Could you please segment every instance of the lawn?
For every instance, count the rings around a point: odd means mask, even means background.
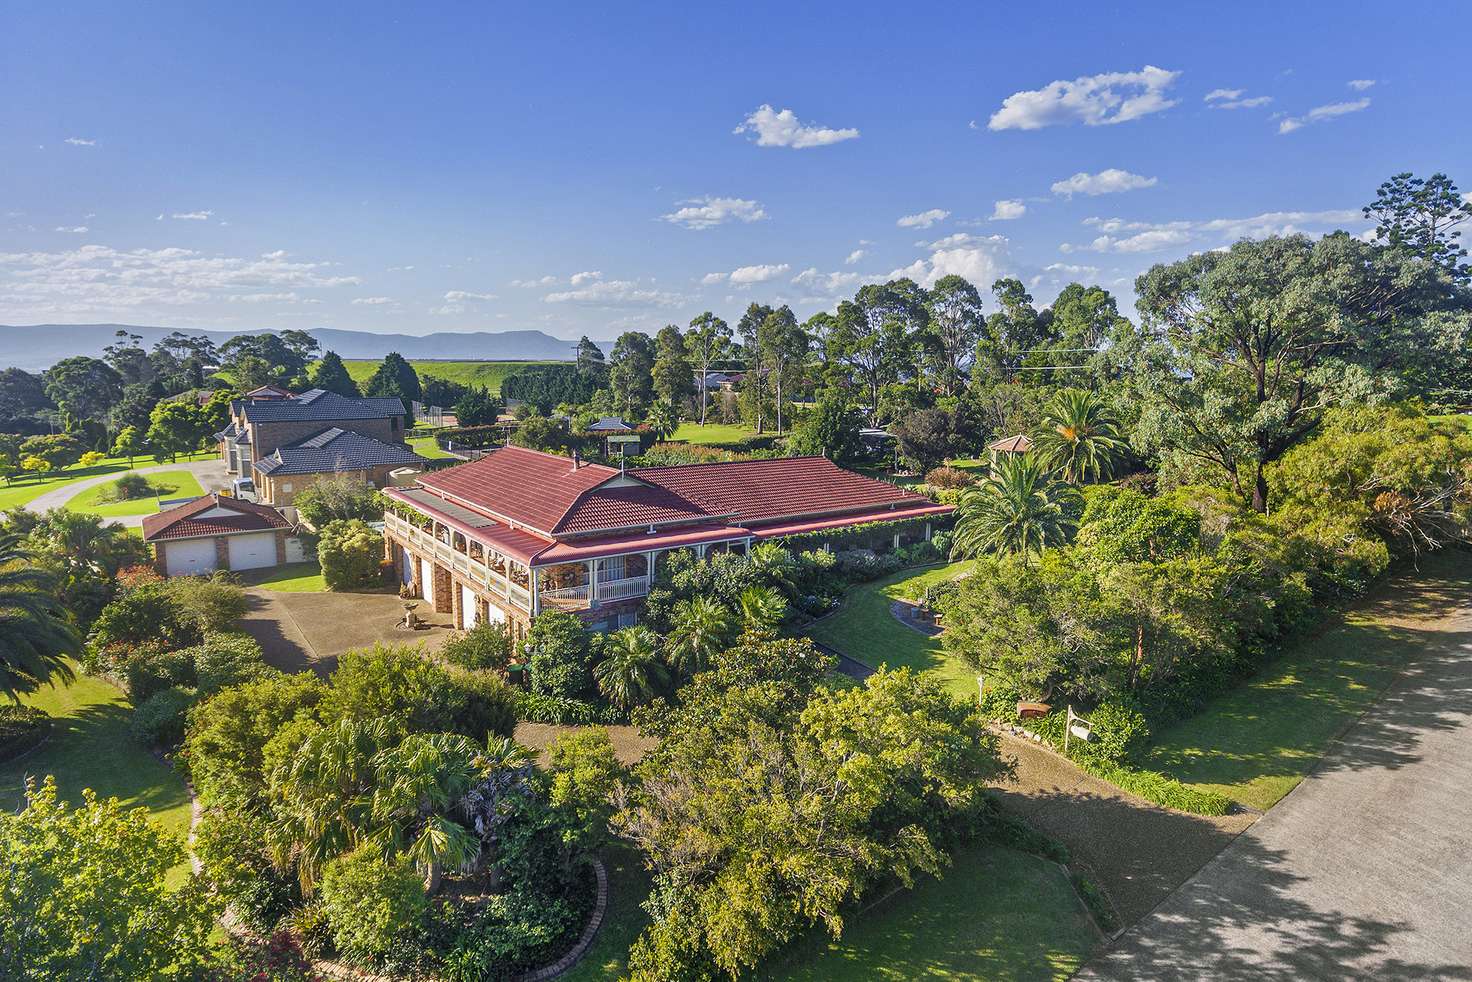
[[[127,458],[110,457],[90,467],[81,467],[77,465],[55,472],[40,480],[18,475],[12,483],[0,486],[0,510],[6,510],[24,505],[44,493],[91,477],[122,472],[129,469]],[[211,448],[179,456],[181,460],[192,460],[205,459],[218,455],[218,449]],[[134,458],[134,466],[141,467],[153,466],[158,463],[150,456],[145,455]]]
[[[672,440],[704,445],[717,446],[741,443],[759,435],[754,430],[744,426],[709,422],[703,427],[697,422],[683,422],[672,436]]]
[[[867,912],[848,918],[840,940],[816,933],[764,977],[785,982],[813,980],[925,979],[1060,980],[1069,978],[1087,959],[1099,937],[1064,873],[1057,865],[1037,857],[987,843],[961,849],[941,879],[924,878],[912,889],[879,902]]]
[[[68,686],[45,688],[21,701],[40,708],[53,716],[53,732],[44,747],[15,761],[0,764],[0,807],[12,811],[22,803],[25,776],[55,775],[61,796],[70,801],[80,801],[82,788],[92,788],[99,797],[119,797],[126,805],[146,807],[153,818],[178,832],[187,831],[191,807],[182,779],[132,738],[127,727],[133,710],[123,694],[108,682],[78,674],[77,680]]]
[[[99,499],[112,490],[113,482],[108,482],[83,490],[65,503],[66,510],[92,513],[105,517],[116,517],[151,514],[158,511],[158,500],[201,496],[205,492],[193,474],[187,471],[161,471],[147,475],[147,479],[154,486],[157,496],[113,502],[103,502]]]
[[[1397,581],[1334,621],[1327,629],[1264,668],[1260,675],[1210,703],[1201,713],[1161,733],[1152,749],[1149,765],[1200,789],[1219,792],[1253,808],[1266,809],[1282,799],[1312,768],[1333,739],[1375,702],[1409,659],[1426,644],[1426,632],[1395,620],[1417,604],[1404,596],[1408,584]],[[1421,560],[1421,570],[1403,574],[1403,580],[1416,581],[1453,603],[1464,597],[1472,577],[1472,554],[1450,550]]]
[[[561,982],[610,982],[627,976],[627,951],[650,920],[641,905],[649,895],[651,884],[637,851],[626,845],[618,844],[606,850],[602,856],[609,879],[608,901],[604,920],[592,945],[578,964],[565,974],[558,977]]]
[[[289,564],[236,574],[245,586],[258,586],[271,591],[295,593],[322,592],[326,590],[325,581],[317,561]]]
[[[422,457],[433,459],[450,458],[454,456],[443,450],[438,446],[433,435],[413,438],[407,441],[410,448]]]
[[[562,364],[562,362],[538,361],[446,361],[410,360],[410,364],[421,378],[434,377],[470,386],[487,388],[490,392],[498,394],[505,378],[527,366],[547,364]],[[368,381],[381,364],[381,360],[344,359],[344,364],[351,377],[361,386]]]
[[[906,592],[959,576],[971,565],[968,561],[920,570],[906,570],[850,590],[838,612],[811,625],[807,632],[810,637],[871,666],[908,667],[917,670],[934,670],[944,679],[949,689],[963,698],[974,699],[976,695],[975,671],[958,660],[947,656],[938,638],[927,636],[899,622],[890,612],[890,602],[905,596]]]

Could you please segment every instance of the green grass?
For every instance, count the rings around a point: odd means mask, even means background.
[[[60,795],[68,801],[80,802],[82,788],[92,788],[100,798],[118,797],[128,806],[145,807],[152,817],[177,832],[187,831],[191,810],[187,793],[180,777],[133,739],[127,727],[133,710],[122,692],[104,680],[80,675],[71,685],[45,688],[21,701],[47,711],[53,718],[53,732],[44,747],[18,760],[0,764],[0,808],[14,810],[22,803],[25,776],[55,775]]]
[[[499,393],[501,385],[505,378],[527,366],[562,363],[549,361],[444,361],[410,360],[410,364],[421,378],[434,377],[469,386],[484,387],[493,393]],[[368,381],[381,364],[381,360],[345,360],[344,364],[351,377],[361,386]]]
[[[105,517],[115,517],[152,514],[157,511],[159,498],[166,499],[201,496],[205,492],[191,472],[181,471],[160,471],[146,476],[155,489],[158,496],[103,503],[100,499],[112,490],[112,482],[107,482],[84,490],[65,503],[66,510],[92,513]]]
[[[785,982],[840,980],[984,979],[1017,982],[1066,979],[1079,969],[1099,938],[1065,874],[1057,865],[1036,856],[988,844],[963,847],[941,879],[923,878],[914,888],[884,900],[866,912],[847,919],[842,937],[835,941],[825,934],[810,937],[764,977]]]
[[[609,879],[608,903],[604,920],[593,943],[584,956],[570,971],[559,977],[560,982],[599,982],[624,978],[627,973],[627,954],[634,941],[649,922],[649,916],[640,905],[649,895],[651,883],[638,852],[629,846],[618,844],[606,850],[602,857]]]
[[[1265,810],[1286,795],[1315,764],[1333,739],[1379,698],[1408,660],[1429,643],[1428,632],[1389,620],[1426,599],[1409,598],[1405,584],[1398,584],[1347,613],[1324,631],[1265,667],[1257,677],[1213,701],[1199,714],[1159,734],[1147,764],[1191,786],[1223,794],[1252,807]],[[1444,597],[1447,610],[1465,596],[1472,574],[1472,554],[1451,550],[1422,560],[1420,571],[1404,575],[1429,587],[1425,593]]]
[[[755,430],[744,426],[714,423],[709,422],[703,427],[697,422],[683,422],[672,436],[672,440],[712,446],[736,444],[758,436]]]
[[[17,475],[11,483],[0,486],[0,510],[6,510],[24,505],[42,494],[77,482],[92,477],[123,472],[129,469],[127,458],[109,457],[95,465],[85,468],[78,465],[54,472],[39,480],[25,475]],[[207,459],[218,455],[218,449],[211,448],[180,456],[180,460],[192,460]],[[149,467],[159,463],[150,456],[144,455],[134,458],[134,467]]]
[[[407,441],[410,448],[421,456],[430,459],[450,458],[454,456],[441,449],[437,444],[433,436],[411,438]]]
[[[289,564],[236,574],[240,577],[242,583],[248,586],[258,586],[272,591],[296,593],[311,592],[323,592],[327,589],[319,564],[315,561]]]
[[[966,699],[976,698],[975,671],[960,661],[947,655],[938,637],[929,637],[899,622],[890,612],[890,603],[922,588],[961,575],[971,564],[963,562],[918,571],[906,570],[849,591],[839,612],[810,625],[808,635],[874,668],[884,665],[934,671],[942,677],[951,691]]]

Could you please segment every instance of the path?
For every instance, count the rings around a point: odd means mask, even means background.
[[[1266,815],[1077,977],[1089,980],[1160,979],[1472,979],[1472,876],[1467,876],[1472,839],[1472,609],[1467,591],[1423,584],[1397,598],[1405,620],[1421,634],[1422,652],[1377,704],[1335,742],[1313,773]]]
[[[149,474],[167,471],[188,471],[195,477],[206,492],[229,486],[229,477],[224,468],[223,461],[217,458],[204,460],[153,465],[136,468],[132,471],[119,471],[61,485],[45,492],[23,505],[26,510],[38,513],[64,506],[72,497],[96,486],[112,482],[127,473]],[[145,515],[111,516],[107,521],[131,527],[141,526]]]

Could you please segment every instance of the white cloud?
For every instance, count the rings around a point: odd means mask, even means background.
[[[863,259],[867,254],[867,250],[860,248],[852,251],[844,261],[846,265],[852,265]]]
[[[956,232],[929,243],[917,242],[915,246],[931,251],[969,246],[984,242],[1005,241],[1002,236],[992,236],[984,237],[962,232]]]
[[[936,208],[915,214],[903,216],[896,221],[897,226],[904,228],[928,228],[945,219],[951,214],[948,210]]]
[[[64,143],[75,146],[90,147],[96,146],[97,142],[95,139],[91,139],[76,137],[69,137],[64,140]]]
[[[855,128],[834,129],[817,125],[803,124],[791,109],[784,109],[778,112],[770,104],[764,104],[748,115],[742,123],[732,132],[736,134],[756,133],[756,145],[766,147],[783,147],[802,149],[829,145],[859,137],[859,130]]]
[[[209,255],[183,248],[120,250],[104,245],[87,245],[66,251],[0,254],[0,309],[46,314],[103,314],[122,310],[157,309],[232,300],[236,296],[303,288],[323,288],[359,284],[358,277],[330,274],[329,264],[291,261],[284,252],[268,253],[256,258]]]
[[[405,265],[401,266],[391,266],[386,269],[387,272],[400,272],[411,271],[415,269],[415,265]]]
[[[1040,89],[1020,91],[1008,96],[989,120],[988,127],[993,130],[1019,129],[1028,130],[1063,124],[1106,125],[1132,121],[1177,105],[1165,95],[1180,73],[1147,65],[1139,71],[1106,73],[1052,82]]]
[[[930,244],[930,255],[894,271],[877,281],[908,277],[929,288],[946,275],[957,274],[978,285],[989,285],[1004,274],[1012,266],[1008,251],[1008,239],[1003,235],[977,236],[958,233]]]
[[[735,221],[750,223],[762,220],[769,217],[758,201],[746,199],[704,196],[699,198],[687,199],[677,202],[678,208],[673,212],[660,216],[663,220],[689,229],[700,230]]]
[[[570,290],[550,293],[543,298],[546,303],[563,303],[593,307],[653,306],[675,306],[685,300],[680,295],[643,286],[633,281],[615,280],[601,280]]]
[[[1191,242],[1193,237],[1189,230],[1172,228],[1161,228],[1144,231],[1130,236],[1118,237],[1107,235],[1099,236],[1090,243],[1089,248],[1101,252],[1130,253],[1151,252]]]
[[[176,220],[205,221],[210,219],[214,214],[212,211],[205,210],[181,213],[172,213],[170,217]]]
[[[1377,80],[1371,79],[1356,79],[1348,81],[1347,85],[1355,91],[1363,91],[1367,90],[1375,85]]]
[[[465,291],[461,290],[452,290],[444,293],[444,300],[451,303],[488,301],[497,299],[497,295],[490,293]]]
[[[514,280],[510,281],[510,286],[521,288],[529,288],[544,287],[555,285],[558,281],[558,277],[551,275],[546,275],[539,278],[520,280]]]
[[[1341,116],[1362,111],[1372,105],[1369,97],[1353,101],[1334,103],[1313,108],[1301,117],[1285,117],[1280,121],[1278,131],[1280,135],[1290,133],[1310,124],[1326,121],[1331,121]]]
[[[299,302],[300,296],[293,291],[288,292],[267,292],[233,295],[227,298],[230,302],[251,304],[268,303],[290,303]],[[317,304],[321,301],[309,301]]]
[[[362,297],[351,299],[353,305],[379,306],[392,304],[396,302],[393,298],[381,296],[373,296],[369,297]]]
[[[1110,168],[1093,175],[1084,172],[1080,172],[1067,179],[1058,181],[1051,185],[1051,191],[1055,194],[1071,197],[1075,194],[1084,194],[1090,196],[1124,192],[1132,190],[1151,187],[1158,183],[1158,179],[1154,177],[1147,177],[1116,168]]]
[[[737,286],[747,286],[772,280],[787,272],[790,267],[786,262],[779,264],[759,264],[740,267],[727,273],[723,272],[713,272],[702,277],[701,283],[708,286],[727,282]]]
[[[578,286],[601,279],[604,274],[600,271],[584,271],[573,274],[570,278],[571,285]]]
[[[849,292],[862,283],[880,281],[883,277],[867,276],[853,272],[821,272],[815,267],[810,267],[793,276],[791,283],[805,288],[816,293],[832,296]]]
[[[1292,234],[1310,229],[1331,229],[1360,224],[1364,221],[1361,212],[1350,209],[1315,211],[1270,212],[1244,218],[1224,218],[1195,221],[1183,220],[1155,223],[1091,217],[1082,222],[1102,233],[1085,245],[1063,244],[1059,249],[1066,253],[1085,249],[1099,252],[1128,254],[1152,252],[1178,246]]]
[[[1021,199],[1004,199],[995,201],[991,220],[996,221],[1014,220],[1022,217],[1026,212],[1026,205]]]
[[[1074,276],[1098,276],[1099,268],[1095,266],[1060,263],[1053,263],[1044,267],[1044,272]]]
[[[1229,89],[1221,88],[1210,91],[1202,99],[1209,104],[1209,108],[1230,110],[1261,107],[1274,101],[1271,96],[1243,97],[1246,90],[1242,89]]]
[[[57,232],[79,234],[86,234],[90,229],[86,226],[78,226],[72,227],[58,226],[53,230]]]

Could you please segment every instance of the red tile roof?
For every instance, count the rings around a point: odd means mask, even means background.
[[[684,548],[704,543],[745,539],[749,533],[745,529],[717,524],[706,523],[698,525],[674,527],[651,535],[646,533],[603,536],[559,542],[543,550],[535,559],[538,567],[568,562],[582,562],[590,559],[636,552]]]
[[[952,506],[929,503],[923,506],[897,507],[891,510],[882,510],[871,513],[850,514],[822,519],[800,521],[758,526],[751,530],[757,538],[766,539],[811,532],[874,521],[891,521],[947,514],[953,510]]]
[[[247,532],[290,528],[291,524],[273,507],[213,493],[179,506],[144,517],[142,525],[144,541],[152,541],[215,536]],[[196,517],[218,506],[236,513],[224,516]]]
[[[554,534],[567,534],[702,520],[709,517],[703,510],[665,488],[638,485],[633,486],[599,487],[586,492],[576,501],[553,530]]]
[[[434,496],[424,490],[389,487],[384,489],[384,495],[406,503],[498,553],[528,565],[552,543],[550,539],[486,519],[480,519],[468,510],[451,502],[431,500]]]
[[[666,488],[715,515],[728,516],[731,522],[739,524],[860,511],[929,504],[929,500],[887,482],[872,479],[841,468],[824,457],[800,457],[636,469],[632,475]]]
[[[571,458],[512,446],[495,450],[478,460],[423,475],[418,484],[475,508],[550,535],[582,494],[618,475],[615,469],[597,464],[583,464],[575,469]]]

